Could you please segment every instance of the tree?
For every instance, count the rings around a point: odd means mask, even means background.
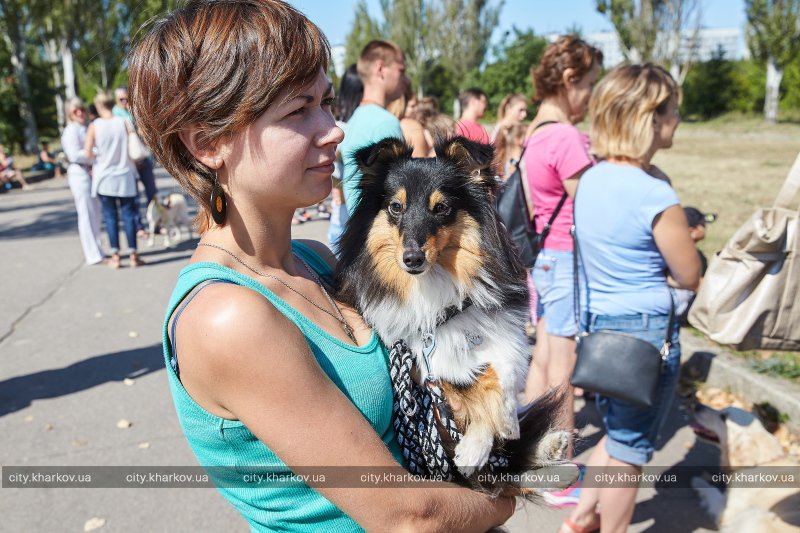
[[[385,38],[384,37],[380,23],[371,17],[365,0],[359,0],[355,7],[353,25],[346,38],[345,49],[345,65],[347,66],[357,62],[363,48],[372,40]]]
[[[431,33],[431,41],[435,50],[434,55],[453,76],[453,83],[457,86],[463,83],[466,75],[470,70],[477,68],[484,62],[492,34],[497,24],[503,4],[502,0],[495,5],[486,0],[442,0],[430,13],[430,24],[436,30]]]
[[[597,11],[609,18],[617,34],[623,55],[628,62],[639,63],[652,60],[658,34],[659,24],[657,19],[658,11],[661,0],[641,0],[638,4],[633,0],[596,0]]]
[[[3,36],[11,53],[10,58],[17,78],[19,113],[24,126],[24,142],[23,151],[30,153],[38,152],[38,135],[28,73],[28,54],[26,38],[26,31],[30,22],[30,8],[27,4],[19,3],[15,0],[0,0],[0,11],[4,25],[4,32]]]
[[[746,11],[748,22],[748,42],[753,56],[766,64],[766,94],[764,102],[764,117],[766,122],[773,123],[777,122],[780,96],[780,89],[785,67],[796,60],[800,54],[800,0],[746,0]]]
[[[623,55],[628,63],[656,62],[664,65],[671,73],[678,83],[682,84],[694,59],[695,50],[701,24],[700,0],[612,0],[596,0],[597,11],[609,18],[616,31]]]
[[[514,27],[493,50],[493,61],[482,70],[476,69],[469,73],[466,80],[467,84],[481,87],[487,94],[489,98],[489,112],[494,111],[502,98],[509,94],[520,93],[532,98],[533,90],[530,74],[531,68],[539,62],[548,42],[545,38],[535,35],[532,30],[522,31]]]

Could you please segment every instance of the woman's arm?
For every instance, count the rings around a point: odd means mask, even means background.
[[[399,466],[367,420],[321,369],[301,332],[288,319],[251,289],[228,285],[213,285],[204,289],[185,310],[177,330],[181,352],[181,378],[184,386],[196,401],[212,412],[228,413],[243,423],[288,465],[296,467],[328,466],[381,469]],[[485,531],[506,522],[513,511],[513,500],[501,498],[493,500],[485,495],[453,485],[446,488],[412,488],[400,490],[318,487],[318,491],[368,531]]]
[[[671,276],[678,288],[697,290],[700,280],[700,260],[694,243],[691,238],[685,215],[681,206],[676,204],[667,208],[654,219],[653,226],[653,233],[656,245],[666,262]]]
[[[87,160],[94,159],[94,155],[93,150],[95,146],[95,131],[94,122],[88,126],[87,134],[84,146],[84,155]]]

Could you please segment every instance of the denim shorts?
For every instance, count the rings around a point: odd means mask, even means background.
[[[670,408],[679,377],[680,358],[679,327],[676,320],[671,335],[671,345],[666,363],[662,368],[658,385],[656,400],[653,406],[645,408],[604,396],[597,396],[597,405],[602,413],[607,437],[606,450],[611,457],[632,465],[642,465],[648,463],[652,458],[662,427]],[[667,315],[641,315],[610,316],[606,315],[589,315],[589,331],[607,330],[627,333],[651,343],[659,349],[663,346],[668,320]]]
[[[539,318],[546,317],[546,330],[548,334],[565,337],[573,337],[577,332],[577,327],[575,319],[574,302],[573,253],[569,251],[552,250],[544,248],[539,254],[531,271],[532,280],[537,292],[538,301],[537,308],[537,314]]]

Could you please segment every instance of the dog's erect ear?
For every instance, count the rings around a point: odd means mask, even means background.
[[[362,173],[366,177],[384,176],[388,166],[393,162],[402,159],[406,159],[411,157],[412,149],[401,139],[389,137],[370,145],[360,149],[355,152],[354,157]]]
[[[436,155],[441,158],[445,158],[452,161],[475,181],[492,189],[496,187],[494,163],[494,150],[492,145],[475,142],[461,136],[438,140],[435,149]]]

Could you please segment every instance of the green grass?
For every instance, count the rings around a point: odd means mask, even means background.
[[[758,207],[771,206],[792,164],[800,151],[800,125],[784,123],[769,126],[758,118],[725,116],[710,122],[681,124],[676,134],[672,148],[657,153],[653,161],[670,176],[683,205],[718,214],[718,221],[707,226],[706,239],[698,245],[709,258],[723,247],[734,231],[744,223]]]

